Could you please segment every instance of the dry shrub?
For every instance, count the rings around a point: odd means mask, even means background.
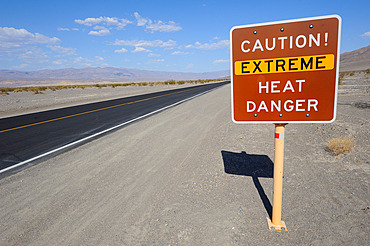
[[[349,152],[352,151],[356,144],[356,143],[353,137],[352,137],[344,136],[346,137],[342,137],[334,138],[328,141],[327,146],[334,154],[338,155],[345,152]]]
[[[80,85],[71,85],[53,86],[49,86],[27,87],[14,87],[0,88],[0,95],[9,95],[9,92],[32,92],[35,94],[43,94],[43,91],[50,90],[54,91],[58,90],[67,89],[73,89],[80,88],[82,89],[95,87],[100,89],[104,87],[108,87],[109,86],[113,88],[120,86],[143,86],[166,85],[173,85],[177,84],[181,85],[186,83],[191,84],[195,84],[199,83],[204,84],[204,83],[220,81],[225,81],[225,79],[215,79],[211,80],[210,79],[206,80],[190,80],[180,81],[170,80],[162,82],[142,82],[134,83],[136,82],[126,83],[103,84]],[[343,73],[341,73],[342,78],[343,77]]]
[[[34,88],[36,89],[31,89],[31,91],[35,94],[44,94],[41,90]]]

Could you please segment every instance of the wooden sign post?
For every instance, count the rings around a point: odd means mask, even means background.
[[[236,123],[275,123],[275,154],[274,177],[273,214],[269,227],[273,227],[277,230],[286,229],[285,225],[281,220],[282,181],[284,142],[284,131],[286,123],[329,123],[334,121],[336,116],[337,94],[339,66],[339,57],[341,18],[337,15],[324,16],[233,27],[230,32],[232,119]]]

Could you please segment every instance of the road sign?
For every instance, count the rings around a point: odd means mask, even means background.
[[[237,123],[328,123],[335,120],[336,112],[337,91],[339,67],[339,58],[341,19],[338,15],[325,16],[274,22],[232,27],[230,32],[232,84],[232,109],[233,121]]]

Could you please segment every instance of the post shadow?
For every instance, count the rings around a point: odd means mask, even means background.
[[[258,178],[273,178],[273,163],[271,159],[266,155],[258,155],[248,154],[244,151],[237,153],[221,150],[224,166],[225,172],[229,174],[249,176],[252,177],[253,182],[257,190],[265,208],[271,220],[272,218],[272,206]]]

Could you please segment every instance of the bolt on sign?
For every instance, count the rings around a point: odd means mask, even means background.
[[[325,16],[265,23],[233,27],[230,32],[232,84],[232,107],[233,121],[237,123],[327,123],[335,121],[336,113],[337,89],[338,84],[341,19],[337,14]]]

